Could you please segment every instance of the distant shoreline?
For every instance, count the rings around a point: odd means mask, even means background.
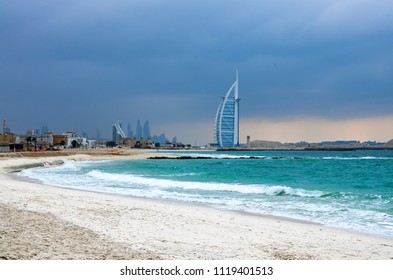
[[[216,150],[219,151],[349,151],[368,150],[393,150],[393,147],[372,147],[358,148],[336,147],[308,147],[306,148],[220,148]]]

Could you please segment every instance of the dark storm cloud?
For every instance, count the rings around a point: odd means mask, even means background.
[[[159,1],[44,1],[0,1],[0,70],[1,114],[13,120],[15,126],[25,129],[46,123],[51,126],[86,130],[105,129],[117,118],[133,121],[137,118],[144,118],[162,126],[180,119],[201,120],[213,119],[220,96],[224,95],[234,80],[236,67],[240,70],[241,115],[251,117],[288,117],[300,115],[335,118],[345,118],[393,113],[393,3],[389,1],[330,0],[316,1],[181,1],[177,0]],[[27,118],[20,113],[20,109],[32,116]]]

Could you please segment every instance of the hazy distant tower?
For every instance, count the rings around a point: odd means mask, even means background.
[[[218,108],[216,115],[215,126],[215,135],[216,145],[220,147],[234,147],[239,145],[239,102],[240,100],[238,96],[238,73],[236,70],[236,80],[227,93],[224,97]]]
[[[121,121],[117,121],[113,124],[112,129],[112,139],[115,143],[119,143],[119,142],[122,138],[126,138],[126,136],[123,130],[122,129],[122,125]]]
[[[150,130],[149,122],[147,119],[144,124],[143,131],[143,138],[146,139],[149,137],[151,137]]]
[[[142,127],[139,120],[137,120],[136,131],[136,140],[141,140],[142,136]]]
[[[47,132],[49,131],[47,126],[45,125],[43,125],[41,129],[41,134],[49,133]]]
[[[128,121],[127,128],[127,136],[128,138],[132,138],[133,136],[133,132],[131,128],[131,125]]]
[[[114,123],[112,126],[112,141],[116,143],[118,143],[120,139],[120,135],[118,134]]]

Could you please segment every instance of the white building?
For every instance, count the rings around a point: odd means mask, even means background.
[[[215,128],[215,137],[216,145],[220,147],[235,147],[239,145],[239,107],[238,86],[238,75],[236,71],[236,80],[232,86],[224,97],[218,108],[216,115]]]
[[[69,148],[85,146],[87,145],[86,140],[86,138],[84,138],[80,137],[77,133],[73,132],[64,132],[63,135],[65,135],[67,139],[66,147]]]

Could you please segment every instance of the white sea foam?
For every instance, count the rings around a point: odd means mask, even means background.
[[[53,169],[42,168],[38,169],[30,169],[24,170],[21,174],[38,180],[44,183],[58,186],[71,187],[100,191],[104,188],[108,188],[111,190],[117,188],[111,192],[119,191],[120,188],[131,189],[143,188],[153,190],[164,190],[171,193],[176,189],[188,191],[223,192],[243,194],[257,194],[271,196],[280,196],[319,197],[323,196],[325,193],[321,191],[313,191],[278,185],[252,184],[244,184],[201,182],[180,181],[164,179],[160,179],[128,174],[123,174],[103,172],[95,170],[91,171],[86,174],[59,174]],[[62,171],[80,171],[81,167],[76,165],[72,162],[68,162],[63,166]]]
[[[393,156],[392,158],[388,157],[375,157],[371,156],[359,157],[340,157],[336,156],[334,157],[322,157],[322,159],[327,160],[375,160],[373,159],[382,160],[393,160]]]
[[[80,170],[83,163],[81,162],[77,162],[72,160],[64,159],[63,160],[64,163],[61,165],[59,165],[52,168],[56,169],[67,170],[73,171]]]
[[[193,190],[230,192],[244,194],[262,194],[272,196],[281,195],[285,195],[305,197],[321,197],[325,193],[321,191],[310,191],[299,188],[293,188],[285,186],[272,186],[256,184],[252,185],[219,183],[203,182],[190,182],[161,179],[152,178],[132,175],[130,174],[115,174],[92,170],[87,175],[99,180],[102,184],[102,181],[115,182],[119,183],[119,187],[146,187],[158,189],[174,189]]]

